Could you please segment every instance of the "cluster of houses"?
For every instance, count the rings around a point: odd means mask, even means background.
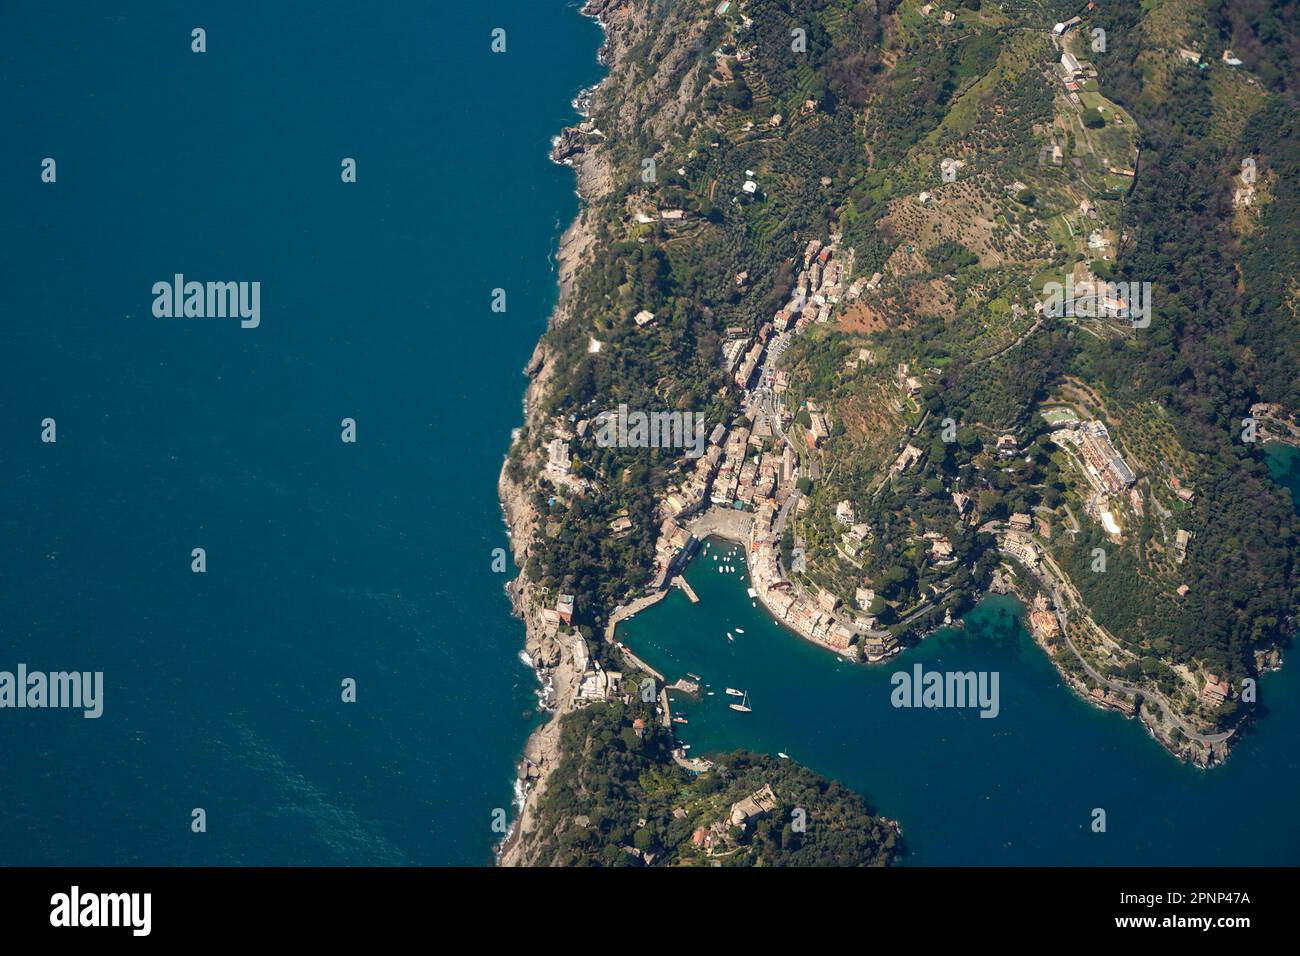
[[[1034,523],[1031,515],[1027,513],[1014,513],[1007,522],[1007,529],[998,538],[999,550],[1013,557],[1031,571],[1037,571],[1040,558],[1040,553],[1037,545],[1032,538]]]
[[[713,482],[710,498],[712,504],[728,507],[753,505],[755,498],[769,498],[775,491],[780,472],[779,456],[772,450],[750,458],[752,429],[739,425],[729,433],[720,466]]]
[[[954,23],[956,19],[956,15],[950,10],[944,9],[937,19],[945,26]],[[934,13],[934,5],[927,3],[919,9],[921,16],[928,18]]]
[[[835,306],[848,296],[849,289],[844,280],[852,271],[852,255],[847,260],[837,257],[840,235],[833,235],[825,245],[818,239],[811,240],[805,248],[801,269],[797,274],[791,301],[775,314],[774,321],[777,331],[786,331],[792,327],[800,332],[810,324],[828,321]]]
[[[665,210],[657,210],[653,215],[640,211],[635,212],[634,219],[638,224],[645,225],[657,222],[670,223],[683,223],[687,217],[686,211],[682,209],[667,209]]]
[[[772,323],[764,323],[752,340],[742,328],[732,327],[726,330],[722,348],[722,363],[727,372],[733,376],[734,383],[740,388],[747,388],[754,377],[754,373],[758,369],[772,333]]]
[[[732,834],[732,829],[737,829],[743,833],[758,820],[773,813],[777,809],[778,801],[770,784],[765,784],[762,788],[732,805],[726,817],[716,821],[708,827],[700,826],[692,834],[692,844],[710,856],[734,851],[736,844]]]
[[[677,570],[681,566],[692,557],[698,547],[699,541],[673,517],[665,517],[661,524],[656,546],[656,573],[651,585],[657,589],[662,588]]]
[[[1050,609],[1048,600],[1044,595],[1040,594],[1035,597],[1032,610],[1028,618],[1032,637],[1050,654],[1054,654],[1056,649],[1056,640],[1060,633],[1059,623],[1056,614]]]
[[[911,369],[909,363],[900,363],[897,367],[895,380],[898,387],[903,390],[911,397],[917,396],[923,389],[925,384],[923,380],[911,374]]]
[[[1136,711],[1135,703],[1131,698],[1103,687],[1099,686],[1091,689],[1088,694],[1088,699],[1097,706],[1117,711],[1127,716],[1133,716]]]
[[[870,278],[860,277],[854,280],[850,285],[846,294],[846,299],[851,301],[857,299],[865,291],[870,291],[878,288],[883,278],[883,273],[876,271]]]
[[[929,542],[929,547],[931,563],[936,567],[942,567],[956,563],[957,558],[954,554],[952,546],[946,536],[938,532],[924,532],[923,539]]]
[[[1233,200],[1235,206],[1252,206],[1255,199],[1255,184],[1256,176],[1253,163],[1250,164],[1244,164],[1238,178],[1240,183],[1235,190]]]
[[[761,598],[772,614],[803,636],[850,658],[859,656],[858,641],[870,660],[878,660],[900,650],[894,637],[875,630],[876,620],[867,611],[875,595],[869,591],[859,603],[862,614],[841,607],[840,599],[826,591],[807,597],[785,576],[780,563],[778,534],[774,527],[779,509],[789,500],[799,476],[799,458],[789,443],[781,440],[775,423],[760,408],[750,425],[742,418],[729,429],[719,424],[710,436],[709,447],[682,481],[665,496],[657,548],[656,586],[663,586],[699,544],[686,527],[687,518],[709,506],[753,510],[749,544],[752,597]],[[815,238],[806,245],[791,300],[752,338],[739,328],[725,330],[722,361],[739,388],[748,387],[761,363],[774,330],[799,332],[810,323],[828,319],[834,306],[846,295],[845,280],[853,264],[837,257],[839,235],[825,243]],[[831,424],[828,414],[811,401],[804,405],[810,420],[803,439],[812,450],[830,437]],[[847,501],[838,516],[846,528],[842,536],[846,548],[855,555],[870,534],[867,524],[854,521]],[[948,561],[952,550],[945,539],[930,544],[937,561]],[[773,372],[768,383],[778,395],[789,386],[785,372]],[[910,446],[904,453],[904,468],[921,458],[921,451]],[[871,350],[861,350],[859,361],[874,362]],[[857,289],[879,283],[879,275]]]
[[[861,655],[874,662],[900,650],[895,638],[886,632],[876,632],[876,618],[869,612],[876,594],[868,588],[858,588],[856,596],[860,614],[843,607],[840,598],[823,588],[810,598],[783,574],[779,556],[779,539],[773,527],[776,511],[774,503],[766,503],[758,508],[752,529],[750,545],[751,579],[754,591],[773,615],[802,636],[840,654],[855,659]],[[837,519],[849,525],[845,538],[860,544],[870,533],[868,524],[855,522],[847,502],[842,502]]]
[[[577,422],[576,431],[572,430],[572,421],[557,417],[552,423],[552,438],[543,446],[544,456],[544,476],[558,488],[565,488],[576,494],[583,494],[594,485],[591,481],[573,473],[573,456],[572,443],[576,437],[580,439],[585,435],[591,424],[586,420]]]
[[[760,333],[759,337],[744,355],[734,373],[735,384],[740,388],[747,388],[754,376],[766,347],[766,340],[770,331],[770,327],[766,323]]]
[[[662,509],[668,518],[684,518],[706,506],[709,500],[711,483],[721,467],[725,454],[722,443],[727,433],[725,425],[717,424],[710,435],[706,450],[696,461],[692,469],[679,484],[670,489],[664,500]]]
[[[572,594],[559,594],[553,606],[540,608],[540,621],[544,632],[557,643],[557,655],[566,650],[572,662],[576,681],[573,692],[573,706],[578,707],[621,698],[625,703],[632,704],[632,695],[623,693],[623,676],[621,672],[605,669],[589,654],[587,641],[579,631],[573,628],[576,597]],[[566,633],[560,633],[564,627],[570,628]]]
[[[1205,676],[1206,682],[1201,694],[1201,701],[1212,707],[1217,707],[1223,704],[1231,694],[1231,688],[1227,680],[1222,678],[1215,674],[1207,672]]]
[[[830,422],[826,413],[814,402],[810,400],[805,404],[809,415],[809,426],[805,434],[805,442],[810,450],[817,448],[830,436]]]
[[[1083,456],[1086,474],[1098,489],[1108,494],[1118,494],[1136,481],[1136,476],[1111,441],[1108,431],[1102,421],[1092,420],[1075,427],[1059,428],[1052,433],[1053,440],[1058,444],[1068,443],[1078,448]]]
[[[762,502],[773,499],[781,485],[791,486],[797,478],[799,465],[793,450],[786,444],[779,447],[772,446],[742,465],[736,479],[736,487],[732,495],[732,504],[744,507],[755,507]],[[758,433],[761,429],[756,426],[753,432]]]
[[[561,477],[569,474],[571,467],[571,461],[569,444],[560,437],[556,437],[549,442],[547,448],[547,455],[546,472],[554,476]]]
[[[847,653],[854,635],[851,630],[835,631],[839,624],[833,613],[834,605],[827,609],[820,608],[803,597],[800,591],[782,572],[779,555],[779,539],[773,531],[774,507],[765,504],[757,513],[751,535],[749,564],[753,589],[772,614],[805,637],[839,652]]]
[[[1070,100],[1077,107],[1082,108],[1082,104],[1077,94],[1083,89],[1083,84],[1089,80],[1097,78],[1097,70],[1089,63],[1080,61],[1075,55],[1067,50],[1063,52],[1055,68],[1058,75],[1067,89]]]
[[[922,458],[924,453],[922,449],[908,443],[890,467],[889,473],[891,477],[906,472]]]
[[[574,706],[580,708],[595,703],[605,702],[619,697],[622,684],[622,672],[607,670],[601,667],[598,661],[590,658],[585,638],[576,631],[571,634],[571,650],[575,671],[579,676],[574,695]],[[626,702],[631,703],[630,694]]]

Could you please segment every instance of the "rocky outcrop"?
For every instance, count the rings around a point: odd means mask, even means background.
[[[560,759],[560,718],[571,703],[578,676],[569,656],[540,620],[540,603],[534,596],[535,586],[523,571],[508,587],[515,615],[525,623],[525,649],[547,691],[545,699],[551,710],[550,718],[529,736],[518,771],[523,788],[523,806],[513,830],[497,851],[500,865],[527,865],[531,860],[529,836],[536,826],[536,808],[550,774]],[[591,134],[580,125],[563,130],[554,142],[552,160],[574,167],[580,196],[586,205],[609,192],[612,183],[603,160],[592,147]],[[562,236],[558,256],[559,298],[550,320],[553,327],[570,318],[576,277],[594,242],[592,227],[584,209]],[[497,488],[510,534],[516,567],[526,568],[529,546],[535,535],[538,517],[530,501],[530,487],[511,478],[508,462],[501,471]],[[524,399],[525,430],[532,421],[550,383],[553,365],[543,336],[523,369],[529,380]],[[597,0],[584,7],[584,13],[598,18],[607,28],[607,41],[601,51],[610,51],[610,11],[619,4]],[[533,452],[524,452],[524,474],[530,474],[536,462]],[[599,96],[599,88],[583,97],[586,104]],[[522,441],[518,431],[514,441]]]

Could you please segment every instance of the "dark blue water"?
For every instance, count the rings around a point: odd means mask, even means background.
[[[1300,665],[1294,660],[1260,680],[1259,705],[1265,710],[1222,766],[1206,771],[1178,762],[1155,742],[1139,722],[1090,707],[1072,693],[1020,624],[1020,605],[1009,598],[989,598],[966,616],[964,629],[944,628],[889,663],[870,667],[850,664],[786,631],[747,597],[741,574],[720,573],[712,555],[732,547],[715,541],[706,557],[694,560],[686,575],[702,601],[693,606],[679,591],[620,627],[619,636],[672,681],[690,671],[701,676],[716,694],[695,699],[677,694],[674,707],[690,721],[676,729],[697,755],[745,747],[768,753],[782,752],[866,795],[876,809],[903,822],[911,865],[1294,865],[1300,862],[1300,819],[1290,798],[1300,785]],[[1000,714],[987,720],[971,709],[907,709],[891,706],[892,674],[919,664],[927,671],[983,671],[999,673]],[[1300,456],[1294,448],[1271,447],[1269,469],[1300,501]],[[753,713],[731,712],[726,686],[749,691]],[[1092,832],[1095,809],[1105,810],[1106,832]]]
[[[105,716],[90,721],[73,712],[0,710],[0,863],[490,863],[492,809],[510,806],[514,762],[532,721],[534,678],[517,660],[523,630],[511,616],[490,551],[507,544],[494,488],[511,428],[520,424],[521,368],[544,327],[556,290],[548,258],[577,207],[571,172],[548,163],[549,138],[573,118],[571,97],[598,78],[599,29],[568,0],[507,0],[487,7],[410,1],[376,7],[318,0],[289,3],[230,2],[190,11],[169,3],[24,5],[1,14],[0,291],[0,669],[103,670]],[[180,272],[192,279],[261,281],[261,327],[242,330],[234,319],[155,319],[151,286]],[[342,158],[357,158],[358,183],[340,183]],[[489,52],[490,31],[507,28],[507,54]],[[508,290],[506,315],[488,311],[493,288]],[[192,27],[207,29],[208,53],[190,52]],[[192,548],[206,548],[208,572],[190,573]],[[42,158],[57,159],[57,183],[40,182]],[[57,444],[40,443],[43,418],[57,420]],[[339,440],[343,417],[357,420],[357,443]],[[341,680],[357,680],[357,703],[340,702]],[[190,832],[194,807],[207,810],[207,833]]]

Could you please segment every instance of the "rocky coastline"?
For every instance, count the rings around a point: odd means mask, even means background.
[[[617,0],[588,0],[581,13],[598,21],[606,33],[597,58],[609,71],[600,84],[581,91],[572,103],[583,120],[561,131],[552,142],[551,160],[574,169],[581,210],[561,237],[557,259],[559,294],[550,322],[553,328],[573,317],[576,278],[598,243],[594,209],[618,188],[604,133],[592,118],[598,114],[618,128],[634,120],[638,105],[620,96],[620,108],[611,114],[602,98],[617,93],[632,51],[653,28],[647,12],[638,4]],[[560,719],[571,710],[579,677],[569,652],[544,625],[534,585],[524,571],[539,518],[531,505],[532,486],[515,482],[503,465],[498,488],[519,575],[508,587],[514,611],[526,627],[525,649],[544,687],[548,717],[529,737],[519,767],[521,810],[511,832],[497,850],[500,865],[532,864],[527,836],[537,827],[537,805],[560,758]],[[1171,754],[1205,768],[1224,760],[1239,724],[1226,734],[1196,734],[1202,741],[1180,732],[1181,719],[1168,712],[1168,701],[1159,695],[1131,701],[1132,687],[1106,678],[1095,688],[1067,663],[1051,658],[1063,681],[1088,704],[1138,717],[1152,735]],[[523,400],[525,434],[533,425],[554,378],[554,359],[543,336],[523,369],[529,380]],[[1300,428],[1273,406],[1260,405],[1251,410],[1261,421],[1261,439],[1300,444]],[[1015,574],[995,577],[988,591],[1015,595],[1029,611],[1037,590],[1031,576],[1017,581]],[[671,123],[675,114],[672,94],[655,76],[646,79],[642,99],[663,105],[658,123]],[[784,622],[760,587],[757,596],[767,611],[800,636],[836,653],[844,652]],[[930,618],[918,622],[906,640],[913,643],[940,626]],[[752,547],[753,536],[717,528],[710,533]],[[612,640],[614,625],[629,608],[615,608],[605,636]],[[626,596],[624,604],[646,599],[643,593]],[[525,457],[526,465],[535,463],[535,450]],[[1275,668],[1279,663],[1276,653],[1266,664]]]
[[[544,699],[549,711],[545,721],[529,735],[518,769],[521,809],[509,833],[495,851],[499,866],[528,865],[527,843],[522,838],[536,826],[536,806],[560,757],[560,720],[571,708],[578,677],[569,655],[546,633],[537,614],[537,604],[532,598],[534,585],[523,571],[537,520],[526,486],[514,482],[504,464],[498,480],[498,492],[511,541],[512,556],[521,573],[507,587],[514,615],[523,620],[526,631],[524,648],[547,692]],[[575,278],[596,240],[587,207],[612,189],[613,178],[590,133],[590,122],[584,118],[583,123],[563,129],[553,141],[550,159],[574,169],[581,206],[578,215],[561,236],[557,257],[558,298],[549,325],[563,324],[571,315]],[[523,370],[529,381],[523,400],[524,423],[529,425],[551,382],[552,367],[544,336],[538,343]],[[599,21],[607,36],[597,56],[602,64],[616,66],[616,51],[624,48],[611,30],[606,12],[615,5],[609,0],[590,0],[580,12]],[[573,105],[585,118],[605,81],[580,94]]]

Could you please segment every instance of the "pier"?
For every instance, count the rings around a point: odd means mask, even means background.
[[[679,576],[672,578],[672,584],[676,586],[682,590],[692,604],[698,604],[700,599],[684,577]]]

